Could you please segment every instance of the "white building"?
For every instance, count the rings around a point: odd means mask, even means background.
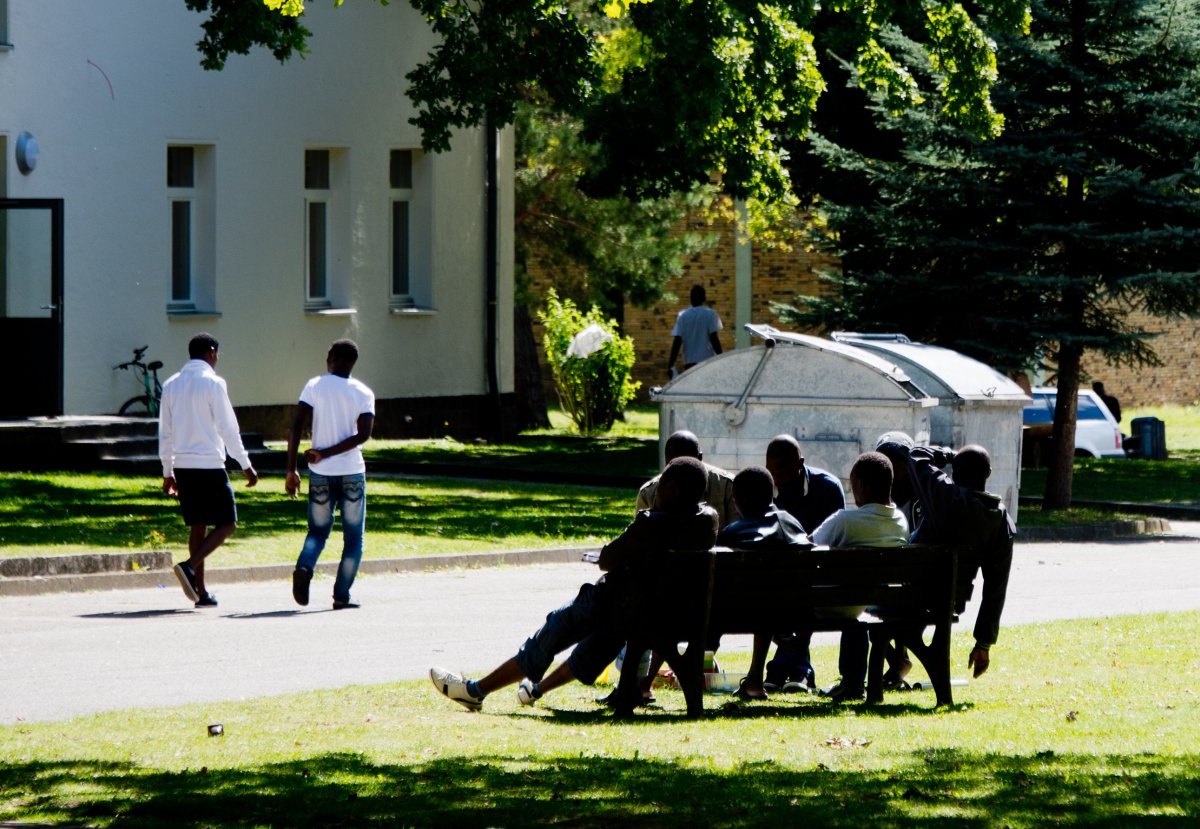
[[[483,433],[499,405],[512,399],[512,133],[498,136],[496,203],[488,209],[488,136],[483,129],[458,133],[448,154],[423,154],[404,77],[435,41],[426,24],[408,4],[310,4],[302,23],[312,31],[308,54],[281,65],[265,50],[230,58],[223,72],[204,71],[196,46],[205,16],[189,11],[182,0],[0,0],[0,331],[12,364],[0,416],[111,413],[137,391],[133,375],[112,368],[148,343],[147,358],[165,362],[164,377],[185,361],[188,338],[207,329],[221,341],[221,365],[244,427],[278,433],[306,378],[323,371],[328,343],[345,335],[357,340],[363,353],[356,374],[377,391],[380,431],[396,435],[436,430]],[[489,327],[489,279],[497,298]]]

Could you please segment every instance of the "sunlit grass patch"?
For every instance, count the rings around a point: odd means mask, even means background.
[[[955,689],[956,706],[934,711],[931,692],[891,693],[882,706],[833,705],[817,697],[779,695],[765,703],[742,703],[708,694],[704,719],[687,720],[679,692],[658,690],[659,704],[620,724],[592,700],[599,690],[570,685],[530,709],[519,706],[509,688],[488,698],[482,714],[471,714],[438,695],[427,681],[361,686],[263,699],[111,713],[61,722],[0,727],[0,818],[99,827],[409,825],[498,826],[565,825],[923,827],[1192,825],[1200,816],[1200,670],[1186,632],[1200,624],[1200,612],[1107,618],[1003,629],[988,675]],[[954,642],[954,674],[963,677],[970,632],[959,629]],[[825,646],[814,650],[818,675],[833,676],[836,650]],[[724,664],[742,669],[746,654],[719,654]],[[211,722],[224,724],[224,737],[206,736]]]
[[[368,480],[367,556],[386,557],[592,544],[614,537],[632,520],[634,493],[616,489],[430,478],[375,478]],[[45,555],[82,552],[186,548],[186,533],[175,501],[162,495],[159,478],[68,473],[0,473],[0,556]],[[212,564],[217,567],[294,562],[306,531],[306,501],[285,496],[280,478],[264,477],[256,488],[245,488],[235,476],[240,526],[230,541],[215,554]]]

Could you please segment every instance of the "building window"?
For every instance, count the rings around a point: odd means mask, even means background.
[[[196,195],[195,191],[194,148],[189,146],[170,146],[167,151],[167,183],[170,207],[171,237],[171,257],[170,306],[181,309],[194,309],[192,289],[193,265],[193,206]]]
[[[306,292],[306,305],[313,308],[326,308],[332,305],[329,280],[330,259],[329,252],[329,217],[331,190],[331,154],[329,150],[306,150],[304,162],[306,270],[305,276]]]
[[[390,154],[389,186],[391,197],[391,306],[401,308],[414,306],[411,286],[412,257],[410,204],[413,192],[413,177],[412,173],[413,155],[412,150],[392,150]]]
[[[8,21],[8,0],[0,0],[0,52],[9,49],[12,45],[9,38]]]
[[[430,276],[432,259],[430,250],[432,235],[431,216],[430,171],[424,154],[415,149],[392,149],[389,154],[388,182],[391,254],[390,309],[397,314],[425,314],[433,311],[434,299]]]
[[[166,179],[168,197],[170,244],[168,311],[176,313],[210,312],[215,309],[215,291],[214,280],[215,260],[213,176],[213,152],[211,146],[174,145],[167,147],[167,162]]]

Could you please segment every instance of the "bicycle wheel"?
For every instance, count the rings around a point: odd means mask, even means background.
[[[133,417],[150,417],[151,415],[148,396],[142,395],[127,400],[120,408],[118,413],[120,416]]]

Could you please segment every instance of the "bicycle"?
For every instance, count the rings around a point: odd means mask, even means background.
[[[149,363],[143,363],[142,358],[149,346],[134,349],[134,355],[132,360],[116,365],[113,369],[127,370],[132,369],[139,373],[145,393],[131,398],[123,403],[118,412],[120,416],[141,417],[158,417],[162,386],[158,378],[158,370],[163,367],[163,362],[156,360]]]

